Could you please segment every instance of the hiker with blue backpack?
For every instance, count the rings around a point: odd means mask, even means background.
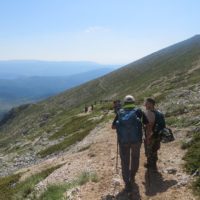
[[[147,163],[145,163],[145,167],[152,170],[157,171],[158,149],[159,150],[160,149],[160,145],[162,138],[162,136],[166,136],[163,134],[166,134],[166,130],[167,131],[171,129],[166,129],[165,119],[163,113],[162,113],[158,110],[155,109],[155,100],[151,98],[147,98],[144,105],[145,105],[146,109],[145,112],[144,112],[149,122],[150,131],[146,132],[145,135],[145,139],[144,144],[145,148],[145,152],[147,159]]]
[[[127,95],[124,99],[124,104],[122,108],[118,111],[114,120],[112,124],[112,129],[116,129],[119,147],[120,153],[121,162],[122,170],[122,175],[125,185],[125,191],[130,193],[135,182],[135,176],[138,170],[139,166],[140,151],[141,147],[143,134],[142,130],[142,126],[145,125],[148,129],[148,120],[146,116],[144,114],[141,109],[135,107],[135,100],[133,96],[129,95]]]

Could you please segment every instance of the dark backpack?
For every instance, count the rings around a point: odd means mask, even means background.
[[[173,134],[171,129],[167,128],[166,129],[165,119],[163,113],[159,112],[161,111],[156,110],[155,112],[154,110],[155,115],[155,119],[154,132],[154,137],[159,137],[162,143],[165,143],[170,142],[175,140],[175,138]]]
[[[162,143],[166,143],[171,142],[175,140],[175,138],[173,134],[171,129],[167,128],[165,128],[159,132],[159,134],[161,137],[161,141]]]
[[[120,109],[118,112],[118,119],[116,122],[116,126],[118,137],[119,143],[123,144],[132,143],[130,144],[135,143],[142,142],[142,124],[140,118],[138,118],[137,113],[137,109],[128,110],[124,109]]]
[[[163,113],[162,113],[158,110],[156,110],[152,112],[156,113],[155,114],[155,123],[153,129],[154,135],[157,136],[158,136],[159,132],[165,128],[166,127],[165,120]]]

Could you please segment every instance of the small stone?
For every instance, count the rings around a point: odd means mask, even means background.
[[[90,157],[94,157],[97,156],[93,153],[89,153],[88,156]]]
[[[73,200],[75,195],[77,195],[79,193],[80,189],[77,187],[75,188],[70,189],[72,190],[67,191],[65,197],[66,195],[66,199],[71,200]]]
[[[162,171],[165,173],[170,174],[174,174],[174,176],[177,172],[177,169],[170,167]]]
[[[115,159],[115,156],[114,156],[110,159],[113,160]]]
[[[113,178],[113,180],[112,181],[114,186],[120,186],[121,184],[121,180],[118,178]]]

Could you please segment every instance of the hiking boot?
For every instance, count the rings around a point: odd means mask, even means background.
[[[157,166],[156,162],[152,162],[150,165],[150,169],[154,170],[152,171],[157,171]]]
[[[151,167],[150,165],[150,170],[154,171],[152,172],[157,172],[158,170],[156,165],[152,165]]]
[[[150,166],[148,163],[144,163],[144,166],[145,168],[149,168]]]
[[[130,180],[131,185],[132,187],[135,183],[135,177],[134,177]]]

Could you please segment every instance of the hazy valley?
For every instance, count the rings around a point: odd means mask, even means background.
[[[68,89],[76,86],[88,81],[104,75],[114,70],[117,66],[107,65],[102,65],[90,62],[62,62],[28,61],[0,61],[0,116],[1,116],[13,107],[29,103],[37,102],[46,98],[57,94]]]

